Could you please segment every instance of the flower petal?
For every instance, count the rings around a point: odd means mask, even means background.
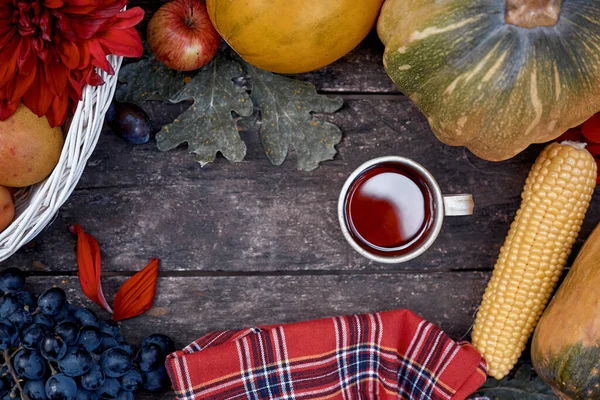
[[[75,69],[79,64],[80,59],[79,54],[79,50],[76,44],[72,42],[67,40],[62,40],[58,46],[61,60],[69,69]]]
[[[104,84],[104,81],[100,75],[93,70],[91,70],[91,71],[87,79],[86,78],[86,83],[93,86],[99,86]]]
[[[106,54],[103,49],[98,40],[89,40],[88,43],[88,49],[90,53],[93,60],[92,62],[94,65],[108,73],[115,73],[111,65],[106,58]]]
[[[14,25],[10,24],[0,24],[0,51],[17,33],[17,29]]]
[[[116,294],[113,306],[114,306],[113,320],[117,321],[137,316],[151,308],[155,297],[158,272],[159,259],[153,258],[149,264],[145,268],[128,279],[121,287]]]
[[[97,37],[102,46],[107,53],[127,57],[140,57],[143,53],[143,48],[139,34],[134,28],[123,30],[110,30],[99,33]]]
[[[81,100],[84,81],[76,79],[78,74],[79,76],[81,71],[73,70],[69,76],[69,85],[68,85],[70,92],[70,96],[72,100],[77,101]]]
[[[17,66],[20,68],[26,61],[31,59],[31,60],[35,61],[35,56],[32,56],[31,51],[32,53],[32,41],[30,40],[22,40],[18,58],[17,61]]]
[[[127,0],[105,0],[102,5],[102,7],[98,7],[88,14],[92,18],[96,19],[97,18],[109,18],[113,16],[122,10],[127,4]]]
[[[91,38],[102,28],[105,23],[105,19],[76,18],[70,19],[70,29],[74,32],[76,32],[77,38],[81,40],[86,40]]]
[[[67,79],[69,72],[68,68],[58,59],[53,56],[50,61],[45,64],[46,79],[50,85],[54,95],[61,95],[65,90],[67,82]]]
[[[82,69],[87,67],[90,65],[91,61],[91,54],[89,50],[89,42],[85,41],[78,47],[79,49],[80,60],[79,64],[78,69]]]
[[[0,63],[0,85],[6,84],[7,82],[15,77],[17,68],[17,61],[20,50],[21,40],[20,36],[14,35],[9,41],[0,51],[0,60],[3,60]]]
[[[37,71],[33,83],[23,97],[24,104],[33,112],[40,117],[45,115],[51,105],[54,96],[51,92],[45,78],[44,67],[44,62],[38,61]]]
[[[19,70],[18,75],[8,86],[7,95],[9,101],[19,104],[23,96],[29,89],[34,82],[37,71],[37,62],[35,58],[31,57],[27,58]]]
[[[47,41],[51,41],[52,34],[53,28],[52,19],[50,13],[47,9],[43,9],[39,16],[37,25],[38,29],[41,34],[40,36],[43,40]]]
[[[69,94],[66,90],[63,93],[54,97],[51,106],[48,111],[46,115],[49,123],[51,127],[55,127],[60,126],[66,121],[68,112],[69,98]]]
[[[110,21],[106,23],[104,29],[126,29],[134,27],[143,20],[144,16],[144,10],[139,7],[135,7],[122,12],[116,14]]]
[[[44,7],[54,9],[62,7],[64,4],[63,0],[43,0]]]
[[[65,14],[74,14],[76,15],[81,14],[85,15],[93,11],[95,8],[99,7],[102,0],[64,0],[64,6],[60,8],[60,11]]]
[[[86,234],[80,225],[74,225],[69,229],[77,235],[77,258],[79,273],[80,284],[84,293],[88,298],[96,303],[106,310],[113,313],[105,298],[102,291],[101,280],[101,261],[100,248],[96,239],[90,235]]]

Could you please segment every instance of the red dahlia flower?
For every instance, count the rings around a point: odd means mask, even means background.
[[[0,0],[0,120],[4,120],[12,115],[21,101],[38,116],[46,115],[52,127],[63,124],[69,112],[73,112],[82,96],[82,90],[86,84],[97,86],[105,83],[95,71],[96,67],[110,74],[115,72],[105,57],[109,54],[130,57],[140,57],[143,51],[141,40],[134,26],[143,19],[143,10],[138,7],[121,12],[128,0]]]

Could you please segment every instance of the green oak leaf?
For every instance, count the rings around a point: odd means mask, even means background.
[[[332,113],[337,111],[343,106],[343,101],[340,97],[332,98],[318,94],[315,87],[310,83],[289,78],[262,70],[244,62],[245,67],[251,77],[252,85],[251,97],[255,107],[260,110],[262,123],[260,129],[262,142],[267,156],[273,165],[281,165],[287,156],[290,146],[294,147],[297,158],[297,165],[299,169],[308,171],[316,169],[322,161],[333,159],[336,153],[335,145],[342,140],[342,132],[336,125],[316,118],[312,113]]]
[[[522,364],[516,371],[514,376],[508,376],[499,381],[490,377],[478,391],[479,395],[485,396],[492,400],[558,400],[558,398],[553,392],[551,388],[539,377],[535,373],[531,365],[527,364]]]
[[[193,104],[170,124],[163,127],[156,137],[159,150],[167,151],[187,142],[190,153],[196,154],[195,159],[203,166],[215,159],[217,152],[221,152],[228,160],[236,162],[242,161],[246,153],[246,146],[240,137],[232,111],[242,116],[250,116],[253,111],[252,101],[244,89],[236,85],[232,79],[241,76],[243,72],[238,62],[220,53],[209,64],[202,68],[189,84],[185,85],[181,91],[169,100],[174,103],[193,99]]]
[[[115,93],[115,99],[120,102],[128,102],[136,104],[140,106],[147,100],[166,100],[177,94],[185,84],[185,77],[184,73],[170,69],[154,58],[146,58],[134,63],[124,65],[120,70],[118,80],[122,83],[117,89]]]

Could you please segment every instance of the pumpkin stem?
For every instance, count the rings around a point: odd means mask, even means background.
[[[526,28],[532,28],[544,26],[554,26],[558,21],[560,14],[562,0],[506,0],[506,8],[505,19],[506,23]]]

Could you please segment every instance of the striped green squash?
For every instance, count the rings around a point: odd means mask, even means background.
[[[385,45],[384,64],[387,72],[401,92],[410,97],[427,117],[434,133],[444,144],[465,146],[482,159],[498,161],[513,157],[531,144],[550,141],[572,127],[578,125],[600,110],[600,0],[387,0],[382,9],[378,24],[378,34]]]

